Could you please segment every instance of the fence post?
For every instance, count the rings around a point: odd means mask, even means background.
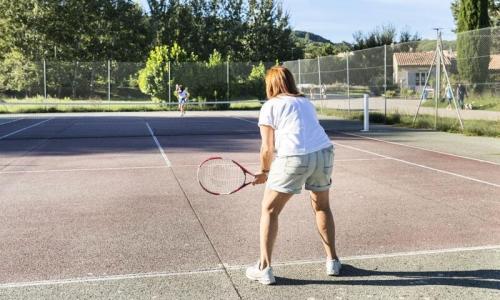
[[[47,99],[47,90],[46,73],[46,61],[44,57],[43,62],[43,73],[44,89],[44,99]]]
[[[441,53],[442,49],[440,48],[439,41],[441,39],[441,35],[439,29],[438,31],[438,45],[436,51],[436,78],[435,99],[435,116],[434,129],[437,130],[438,110],[438,103],[440,99],[440,89],[441,69],[441,56],[438,54]]]
[[[301,66],[300,59],[298,59],[298,76],[299,90],[302,91],[301,84]]]
[[[112,100],[111,99],[111,80],[110,76],[111,78],[110,64],[110,60],[108,60],[107,68],[108,70],[107,74],[108,76],[107,75],[108,87],[108,101]]]
[[[171,64],[169,60],[168,63],[168,101],[170,105],[171,101],[171,93],[172,95],[171,90]]]
[[[226,81],[227,79],[227,85],[226,100],[229,101],[230,99],[230,74],[229,76],[230,69],[229,60],[227,60],[227,65],[226,72],[227,76]]]
[[[387,120],[387,45],[384,45],[384,86],[383,84],[384,90],[384,120]]]
[[[348,107],[348,111],[350,114],[351,109],[350,98],[350,81],[349,64],[349,52],[347,52],[346,55],[346,62],[347,80],[347,89]]]
[[[320,60],[320,56],[317,57],[318,69],[318,77],[319,91],[319,95],[320,105],[321,113],[323,113],[323,107],[324,103],[323,102],[322,88],[321,71]]]

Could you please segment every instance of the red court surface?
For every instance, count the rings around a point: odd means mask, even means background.
[[[0,119],[0,298],[201,298],[333,298],[365,298],[424,297],[453,298],[464,293],[472,298],[496,298],[500,289],[500,164],[451,155],[360,137],[357,123],[327,120],[323,123],[335,144],[334,187],[330,193],[336,223],[338,252],[346,261],[345,276],[330,278],[322,274],[324,255],[307,194],[296,195],[280,215],[280,230],[274,253],[278,281],[275,287],[262,287],[244,279],[244,266],[255,262],[258,256],[258,219],[263,186],[248,187],[233,195],[216,197],[203,192],[196,179],[197,165],[205,158],[216,155],[235,159],[252,170],[258,170],[259,135],[254,112],[242,113],[235,117],[225,112],[197,114],[182,118],[169,114],[50,116]],[[500,150],[498,138],[490,141]]]

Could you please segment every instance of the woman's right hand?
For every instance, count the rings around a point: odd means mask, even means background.
[[[260,174],[256,174],[253,182],[251,183],[254,185],[264,184],[267,181],[268,177],[267,173],[258,173]]]

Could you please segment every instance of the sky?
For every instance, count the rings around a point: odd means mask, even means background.
[[[422,38],[435,38],[436,34],[433,27],[443,28],[443,38],[453,37],[452,31],[454,27],[454,22],[450,8],[451,0],[282,0],[284,9],[290,14],[290,22],[293,29],[307,31],[320,35],[334,42],[353,41],[353,34],[357,31],[370,32],[378,26],[392,24],[400,31],[406,27],[413,33],[417,32]],[[147,7],[147,0],[140,0],[144,7]]]

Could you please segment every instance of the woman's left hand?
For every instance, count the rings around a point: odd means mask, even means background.
[[[254,181],[251,183],[254,185],[264,184],[267,181],[268,177],[267,173],[259,173],[261,174],[256,174],[255,177]]]

